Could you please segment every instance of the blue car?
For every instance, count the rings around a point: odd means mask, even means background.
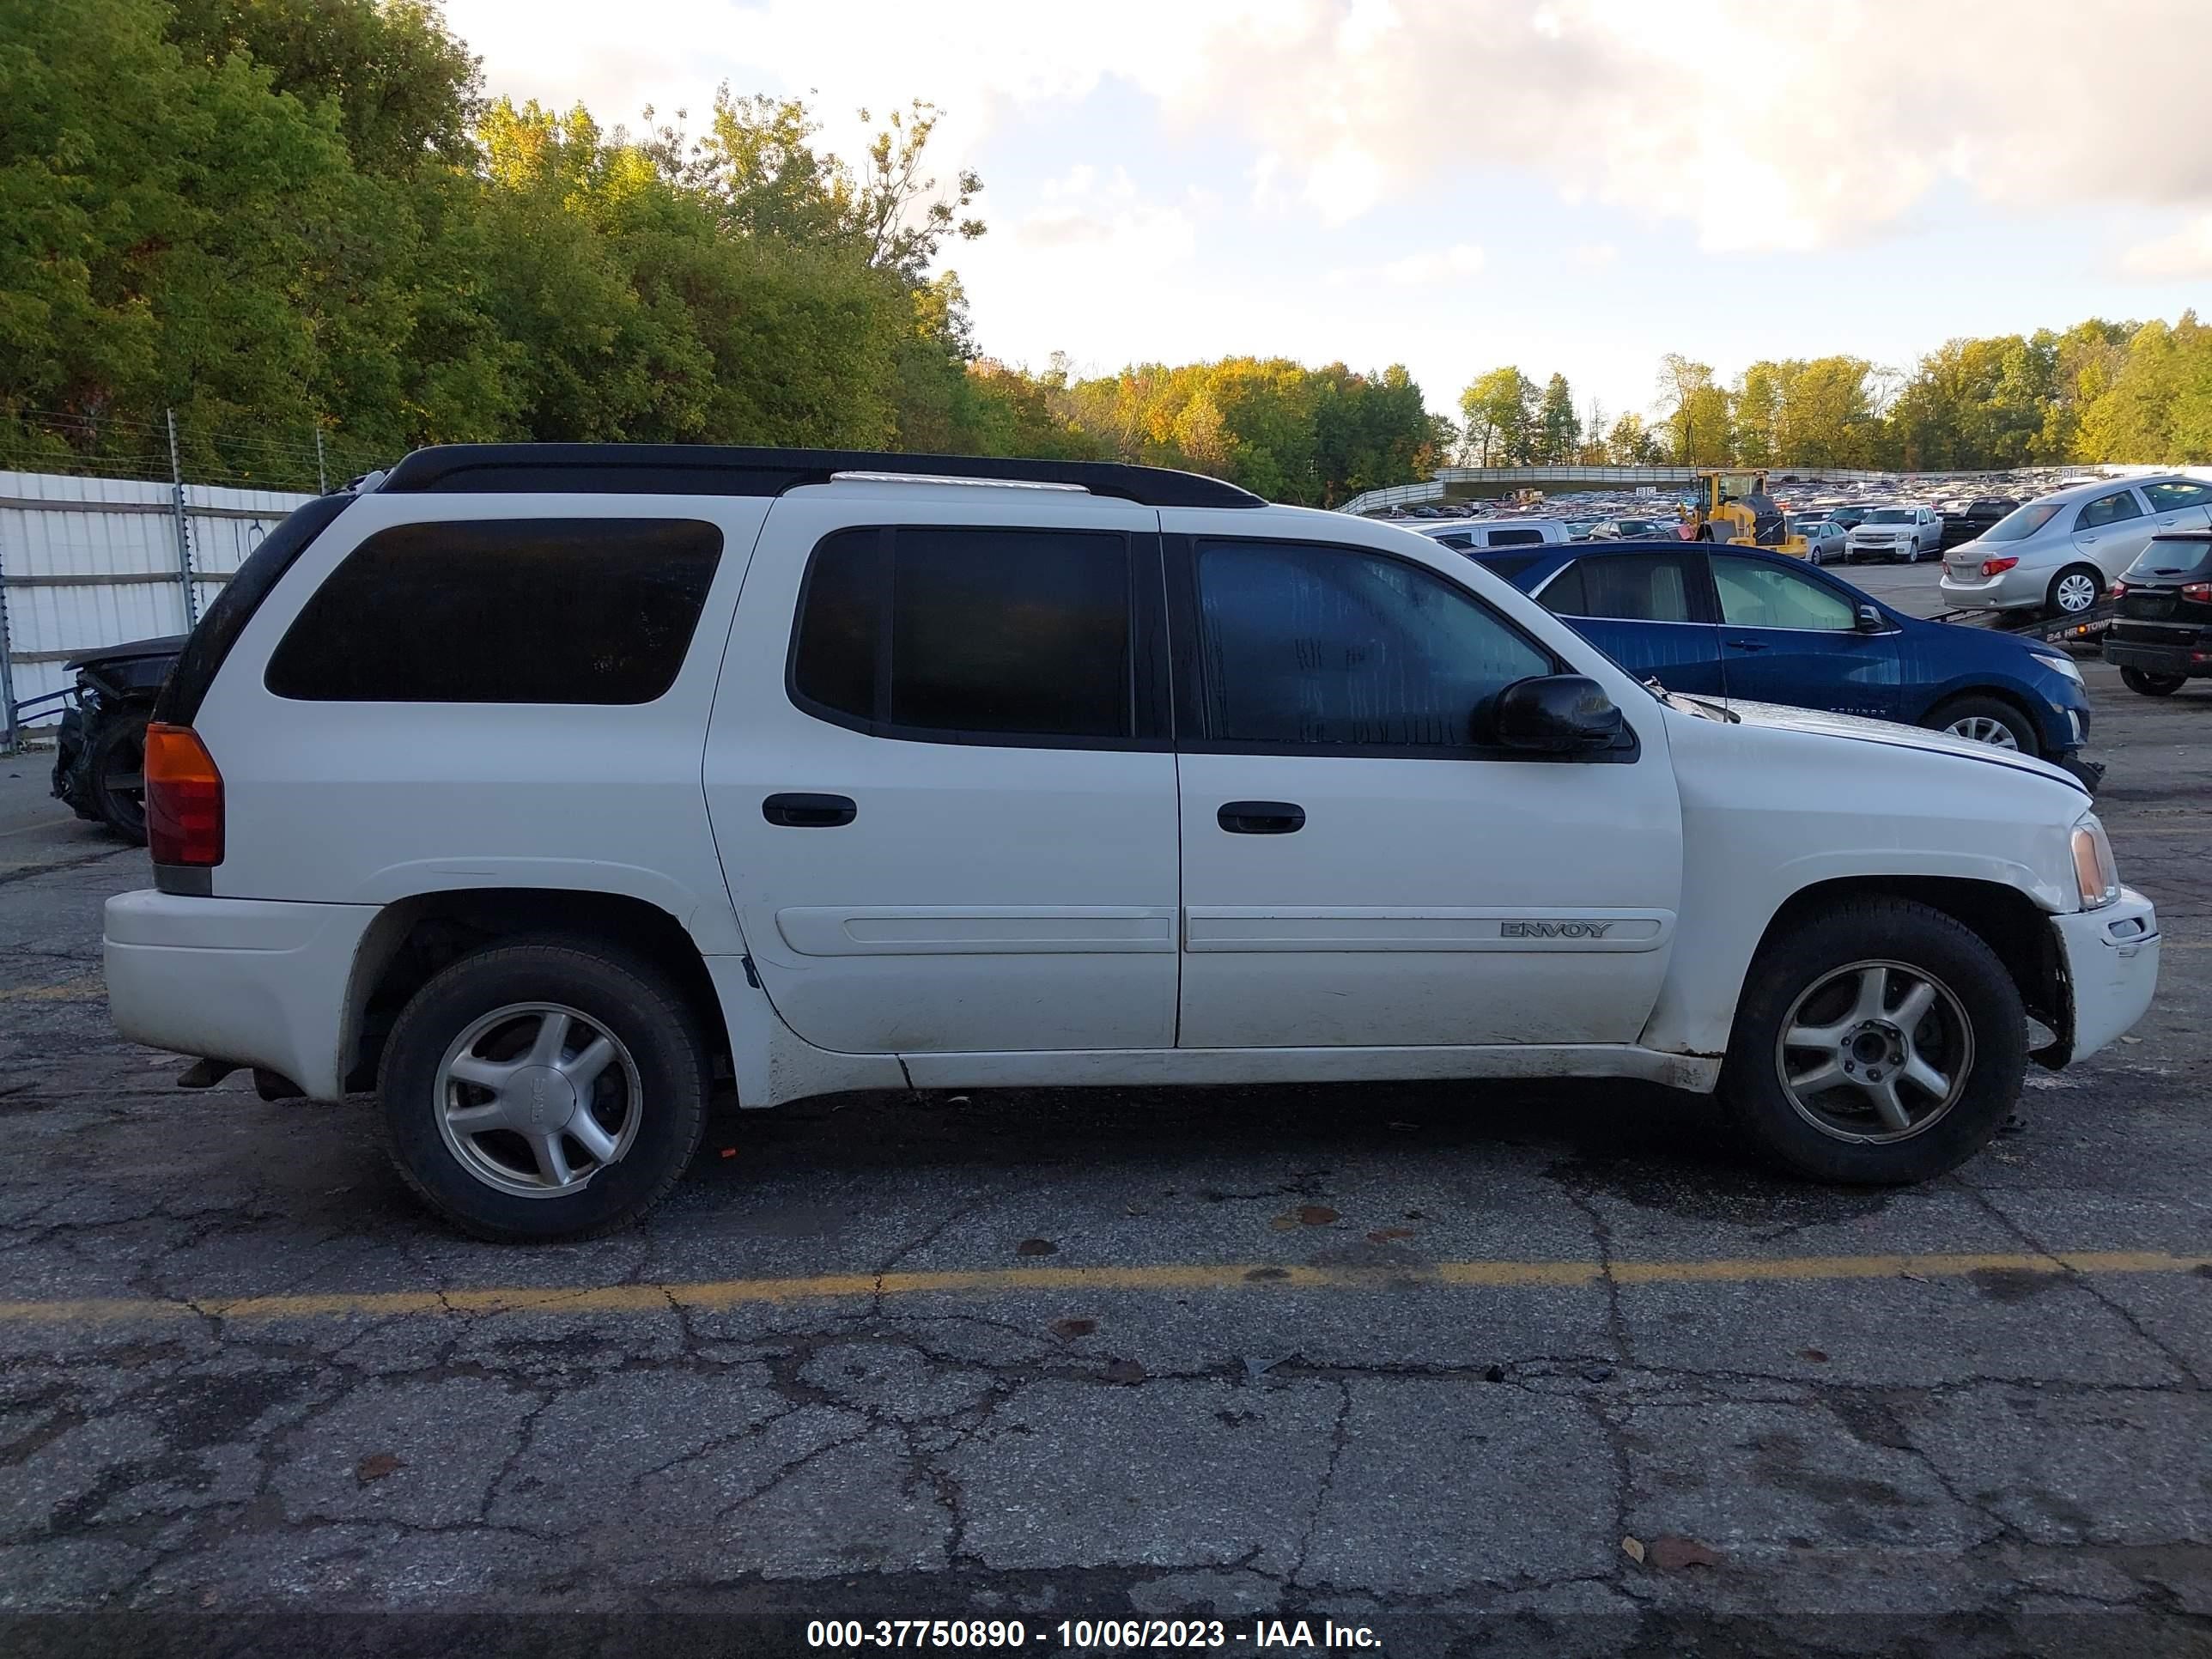
[[[1478,561],[1547,607],[1625,666],[1677,692],[1717,700],[1776,703],[1919,725],[2056,762],[2094,787],[2102,769],[2080,758],[2091,714],[2079,670],[2060,648],[2002,633],[1911,617],[1803,561],[1757,549],[1669,541],[1603,542],[1481,553]]]

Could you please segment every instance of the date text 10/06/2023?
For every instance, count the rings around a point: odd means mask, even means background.
[[[818,1649],[909,1648],[943,1650],[1006,1650],[1042,1643],[1078,1651],[1135,1651],[1176,1649],[1237,1649],[1291,1652],[1335,1650],[1380,1653],[1382,1642],[1369,1626],[1301,1620],[1254,1620],[1248,1627],[1218,1620],[1070,1620],[1033,1629],[1020,1620],[963,1619],[810,1620],[805,1630],[808,1646]]]

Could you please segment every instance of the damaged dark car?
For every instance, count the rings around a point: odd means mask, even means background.
[[[75,675],[58,726],[52,793],[85,819],[102,823],[114,834],[135,843],[146,842],[143,765],[144,732],[153,702],[185,641],[182,635],[142,640],[93,650],[70,659],[64,666]]]

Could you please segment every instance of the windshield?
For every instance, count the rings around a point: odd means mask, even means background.
[[[1901,524],[1911,521],[1912,515],[1908,510],[1895,508],[1886,508],[1875,511],[1863,522],[1873,524]]]
[[[1981,535],[1982,541],[2011,541],[2022,539],[2039,530],[2060,511],[2064,503],[2047,501],[2033,503],[2013,511]]]

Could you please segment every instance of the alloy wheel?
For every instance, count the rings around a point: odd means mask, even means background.
[[[1964,1092],[1975,1060],[1972,1028],[1958,998],[1942,981],[1924,970],[1895,960],[1855,961],[1822,975],[1797,998],[1782,1024],[1774,1060],[1785,1096],[1798,1115],[1820,1132],[1836,1139],[1863,1144],[1895,1143],[1923,1133],[1950,1112]]]
[[[2017,751],[2021,746],[2012,729],[2002,721],[1990,716],[1975,715],[1956,720],[1944,729],[1949,733],[2002,749]]]
[[[462,1167],[477,1180],[502,1192],[533,1198],[564,1196],[580,1190],[600,1170],[621,1160],[636,1138],[643,1098],[637,1066],[629,1050],[611,1031],[573,1007],[550,1003],[520,1003],[496,1009],[471,1023],[450,1046],[435,1075],[434,1098],[441,1138]]]

